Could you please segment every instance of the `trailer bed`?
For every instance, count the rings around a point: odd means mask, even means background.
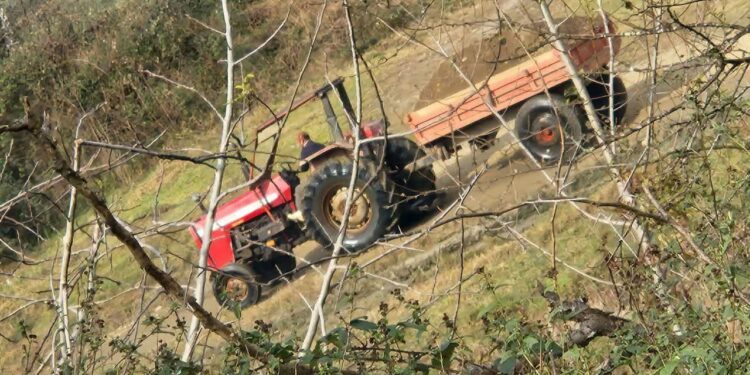
[[[561,59],[560,52],[549,47],[542,52],[532,55],[532,59],[527,58],[486,79],[475,83],[476,89],[469,87],[407,114],[405,120],[412,130],[417,141],[423,145],[429,145],[463,130],[493,114],[485,103],[486,99],[496,111],[502,111],[529,98],[570,80],[570,76]],[[610,58],[607,38],[590,38],[596,34],[601,34],[604,30],[603,24],[600,22],[589,27],[588,39],[568,43],[572,60],[582,73],[592,73],[608,63]],[[561,33],[570,34],[587,35],[581,32],[583,21],[574,17],[561,26]],[[613,37],[615,52],[619,49],[619,39]],[[610,32],[614,32],[614,27],[610,21]],[[579,33],[573,32],[577,26]]]

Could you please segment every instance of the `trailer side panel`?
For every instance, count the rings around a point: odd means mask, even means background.
[[[485,85],[481,82],[473,87],[465,89],[434,103],[406,115],[405,121],[411,127],[418,142],[424,145],[428,145],[448,136],[492,115],[492,110],[486,105],[485,100],[495,111],[502,111],[529,98],[568,81],[570,77],[560,57],[560,53],[555,50],[550,50],[490,77]],[[593,72],[609,62],[609,52],[607,39],[599,38],[580,42],[569,51],[573,61],[583,73]],[[614,38],[616,53],[619,48],[619,39]]]

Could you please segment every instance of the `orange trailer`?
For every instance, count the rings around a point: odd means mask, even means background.
[[[561,150],[554,151],[565,137],[580,138],[585,123],[580,106],[565,98],[563,93],[571,78],[561,58],[561,52],[549,47],[545,52],[539,53],[486,79],[472,87],[467,88],[407,114],[404,120],[412,130],[418,143],[424,146],[447,146],[459,134],[487,134],[486,130],[474,131],[473,127],[493,115],[493,110],[502,113],[515,106],[519,106],[516,118],[516,132],[522,142],[540,159],[548,161],[557,160]],[[596,107],[604,114],[608,113],[609,95],[610,88],[606,74],[597,74],[610,62],[610,50],[603,23],[599,22],[592,27],[586,37],[571,41],[566,41],[572,61],[583,75],[598,78],[592,79],[589,91]],[[621,80],[615,76],[614,92],[617,120],[622,120],[627,96]],[[612,37],[614,53],[619,52],[620,42],[618,37]],[[608,27],[610,33],[614,33],[614,26],[610,20]],[[499,123],[495,121],[495,132],[499,127]],[[582,21],[575,18],[565,22]],[[560,129],[569,134],[560,134]],[[575,143],[581,139],[572,139]]]

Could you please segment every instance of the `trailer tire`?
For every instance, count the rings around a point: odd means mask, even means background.
[[[572,103],[568,103],[562,95],[549,93],[551,94],[540,94],[527,100],[522,104],[517,113],[515,130],[522,144],[539,160],[544,163],[554,163],[561,159],[568,162],[576,155],[582,138],[583,124],[581,110]],[[563,130],[563,134],[559,134],[558,117]],[[561,138],[565,145],[564,150],[561,146]]]
[[[233,310],[238,307],[242,309],[257,303],[261,295],[261,287],[258,283],[258,276],[248,265],[237,263],[232,263],[213,273],[212,287],[214,295],[219,305],[224,306],[231,310]]]
[[[605,73],[590,77],[591,83],[588,84],[587,89],[589,95],[592,101],[593,106],[599,116],[604,122],[609,123],[610,118],[609,109],[609,98],[610,94],[609,83],[610,75]],[[625,116],[627,109],[628,96],[626,86],[620,77],[616,76],[613,80],[613,87],[612,91],[614,99],[614,115],[615,125],[621,124]]]
[[[346,192],[354,171],[352,163],[342,164],[336,160],[325,165],[314,173],[305,187],[300,208],[304,218],[305,229],[309,237],[324,246],[329,247],[337,239],[346,199]],[[352,252],[365,249],[383,236],[391,225],[394,216],[394,205],[390,203],[389,182],[386,176],[380,176],[366,186],[365,185],[373,176],[372,171],[376,169],[366,163],[360,162],[361,166],[358,170],[355,188],[362,189],[363,193],[353,204],[349,217],[349,228],[343,242],[344,249]]]
[[[435,174],[431,167],[423,168],[416,171],[404,170],[407,166],[422,158],[427,156],[424,150],[419,147],[416,143],[406,138],[395,138],[389,139],[386,147],[385,160],[386,166],[392,171],[391,178],[396,185],[403,188],[405,194],[409,196],[417,196],[435,190]]]

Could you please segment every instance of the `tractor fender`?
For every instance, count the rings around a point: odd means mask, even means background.
[[[310,166],[313,171],[320,168],[324,164],[332,159],[341,158],[346,158],[350,159],[353,149],[352,145],[344,143],[334,143],[325,147],[319,151],[311,155],[304,160]]]
[[[233,262],[228,264],[221,268],[222,269],[216,272],[220,273],[224,273],[231,274],[240,275],[248,280],[255,280],[255,275],[248,264],[236,263]]]

